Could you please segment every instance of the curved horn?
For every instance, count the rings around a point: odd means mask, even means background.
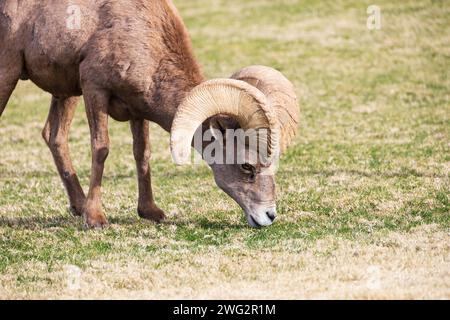
[[[283,153],[290,144],[297,133],[298,129],[299,115],[299,111],[298,102],[294,88],[291,82],[287,79],[278,71],[272,68],[263,66],[250,66],[235,73],[231,78],[247,82],[257,88],[265,95],[269,105],[274,109],[278,120],[281,133],[280,142],[280,152]]]
[[[243,81],[232,79],[218,79],[205,82],[194,88],[187,96],[180,106],[177,112],[172,126],[171,135],[171,148],[174,161],[178,164],[184,164],[189,163],[191,151],[191,143],[196,130],[208,119],[219,114],[231,116],[238,121],[242,129],[267,129],[267,153],[269,160],[277,153],[278,147],[278,123],[274,109],[270,107],[264,94],[253,86]]]

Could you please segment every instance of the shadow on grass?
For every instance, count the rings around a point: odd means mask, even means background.
[[[84,225],[83,218],[79,217],[71,216],[69,214],[65,217],[60,215],[51,217],[52,216],[41,217],[43,216],[17,217],[0,217],[0,227],[7,227],[19,230],[34,230],[56,228],[73,228],[79,230],[88,230]],[[119,218],[117,217],[108,218],[110,225],[134,225],[138,224],[138,218],[128,217]]]
[[[214,231],[215,230],[244,230],[250,228],[246,224],[242,223],[229,223],[222,221],[214,220],[210,220],[206,218],[200,218],[198,219],[194,219],[188,220],[182,219],[167,220],[160,224],[162,226],[166,225],[167,226],[173,226],[187,228],[189,227],[197,229],[210,230]]]
[[[29,217],[14,217],[10,218],[4,217],[0,217],[0,227],[8,227],[13,229],[24,230],[31,230],[46,229],[58,227],[69,227],[76,228],[81,225],[81,218],[71,217],[56,216],[52,217],[31,216]]]
[[[167,228],[171,226],[175,226],[179,228],[191,228],[215,231],[220,230],[241,230],[249,228],[243,223],[228,223],[223,221],[211,220],[204,218],[194,218],[190,220],[184,219],[170,219],[158,224],[151,221],[141,219],[137,216],[125,216],[121,217],[115,216],[108,218],[110,226],[133,226],[141,228],[150,227]],[[81,217],[70,216],[69,214],[65,216],[60,215],[51,217],[53,216],[7,217],[0,217],[0,227],[6,227],[19,230],[38,230],[54,228],[71,228],[79,230],[87,230]]]

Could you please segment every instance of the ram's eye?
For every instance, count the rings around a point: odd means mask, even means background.
[[[242,170],[248,173],[253,173],[254,171],[254,167],[247,163],[245,165],[244,163],[241,167]]]

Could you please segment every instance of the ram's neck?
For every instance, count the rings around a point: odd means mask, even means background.
[[[205,80],[195,60],[190,64],[188,69],[177,64],[177,62],[164,60],[160,64],[159,70],[153,76],[153,82],[156,86],[152,91],[152,95],[149,99],[152,105],[151,112],[151,119],[167,131],[170,131],[175,115],[180,105],[190,91]]]
[[[170,1],[162,1],[161,4],[164,8],[161,18],[161,23],[159,27],[162,31],[160,59],[156,72],[152,76],[152,82],[155,86],[151,91],[151,96],[147,97],[147,102],[152,108],[152,120],[156,122],[167,131],[170,131],[177,109],[188,93],[195,87],[205,80],[200,66],[195,57],[188,32],[177,10]]]

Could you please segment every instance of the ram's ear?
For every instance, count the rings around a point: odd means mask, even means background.
[[[215,139],[218,140],[220,137],[214,133],[217,129],[222,135],[222,137],[225,137],[227,128],[228,129],[234,129],[234,130],[239,128],[239,123],[231,117],[222,115],[218,115],[210,119],[210,129]]]

